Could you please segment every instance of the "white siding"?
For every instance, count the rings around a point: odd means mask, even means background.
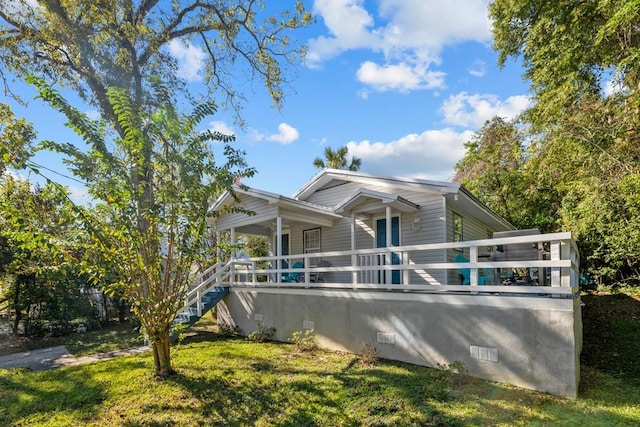
[[[265,200],[259,199],[253,197],[241,196],[242,206],[245,210],[255,213],[256,214],[252,216],[242,213],[235,213],[225,214],[218,219],[216,223],[219,229],[228,229],[240,226],[250,222],[256,222],[262,219],[267,220],[273,218],[276,214],[277,210],[275,206],[271,205]]]

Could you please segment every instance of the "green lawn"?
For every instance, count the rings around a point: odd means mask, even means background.
[[[140,333],[132,328],[129,323],[121,325],[115,323],[111,326],[93,331],[65,336],[57,337],[49,337],[33,339],[21,338],[12,338],[4,340],[0,339],[0,355],[4,355],[12,353],[59,345],[65,345],[69,351],[76,356],[80,356],[134,347],[143,345],[143,339]]]
[[[178,373],[175,377],[160,381],[152,378],[152,357],[147,354],[87,365],[37,373],[24,370],[0,370],[0,425],[192,426],[211,425],[437,425],[536,425],[635,426],[640,424],[640,373],[637,354],[640,349],[640,296],[595,294],[585,296],[585,341],[580,398],[571,400],[475,379],[462,379],[451,373],[400,363],[381,361],[373,365],[365,365],[354,355],[331,352],[298,353],[293,346],[275,343],[257,344],[240,339],[219,339],[208,323],[198,324],[181,345],[173,348],[173,361]]]

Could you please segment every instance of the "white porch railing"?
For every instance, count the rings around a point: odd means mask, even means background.
[[[195,299],[209,286],[229,286],[376,289],[407,291],[484,293],[510,293],[548,295],[571,295],[578,292],[579,258],[577,247],[570,233],[552,233],[471,241],[338,251],[270,257],[251,258],[239,260],[232,259],[225,264],[214,266],[212,274],[190,293]],[[301,273],[298,282],[285,281],[289,273]],[[324,273],[324,282],[318,283],[314,280],[320,273]],[[470,286],[461,286],[460,276],[465,276]],[[290,268],[295,262],[303,262],[304,268]],[[277,268],[279,261],[286,261],[288,268]],[[392,284],[391,279],[393,271],[400,284]],[[527,273],[517,279],[513,272]],[[324,261],[322,266],[312,265],[320,259]],[[506,280],[510,275],[514,275],[510,282]]]

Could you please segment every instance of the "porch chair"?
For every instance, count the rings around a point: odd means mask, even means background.
[[[291,272],[289,273],[284,273],[282,277],[282,282],[286,283],[295,282],[299,282],[302,277],[303,279],[304,273]],[[302,269],[304,266],[302,262],[297,262],[293,264],[292,268],[295,269]],[[287,268],[286,266],[282,268]]]
[[[482,286],[487,284],[492,285],[492,271],[489,269],[479,269],[478,274],[478,285]],[[470,285],[470,268],[463,268],[458,270],[459,276],[460,277],[461,285]],[[453,262],[460,263],[470,262],[463,254],[457,254],[455,258]]]
[[[324,278],[327,272],[323,271],[319,271],[311,275],[310,281],[314,283],[324,283]],[[317,266],[318,267],[329,267],[330,263],[326,261],[320,261]]]

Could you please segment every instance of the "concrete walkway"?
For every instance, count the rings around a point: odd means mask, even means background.
[[[138,354],[148,350],[148,346],[137,347],[129,349],[113,351],[86,356],[76,357],[69,353],[65,346],[57,346],[40,349],[0,356],[0,368],[27,367],[35,371],[51,369],[67,366],[72,366],[112,359],[121,356],[125,356]]]

